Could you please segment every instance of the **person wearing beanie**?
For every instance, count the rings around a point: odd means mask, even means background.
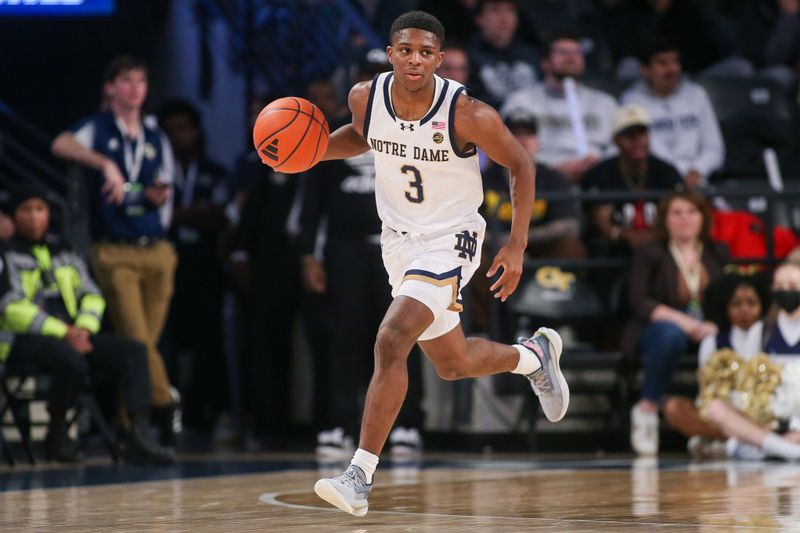
[[[146,348],[140,342],[99,332],[106,301],[89,275],[86,264],[79,254],[49,234],[50,209],[45,192],[28,183],[20,185],[13,193],[8,206],[17,231],[8,243],[0,259],[0,360],[5,363],[8,374],[40,372],[50,376],[48,405],[49,421],[45,447],[48,457],[59,462],[76,462],[80,457],[78,444],[68,436],[66,415],[91,377],[92,384],[109,377],[119,384],[127,413],[123,455],[130,462],[164,464],[174,463],[174,451],[156,446],[150,437],[148,419],[150,391]]]

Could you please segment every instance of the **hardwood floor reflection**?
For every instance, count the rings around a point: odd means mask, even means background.
[[[0,492],[0,531],[46,530],[63,532],[150,531],[320,531],[366,531],[653,531],[721,531],[734,527],[800,529],[800,465],[777,463],[718,463],[706,464],[662,463],[660,470],[654,462],[601,461],[563,462],[512,461],[443,463],[425,469],[379,470],[367,517],[358,519],[329,508],[313,494],[312,485],[321,473],[308,469],[131,483]]]

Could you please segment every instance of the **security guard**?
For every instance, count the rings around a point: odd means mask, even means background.
[[[85,262],[77,253],[47,236],[50,210],[42,191],[24,183],[12,197],[11,210],[16,227],[16,235],[8,242],[3,254],[0,284],[0,361],[5,361],[8,373],[36,371],[50,375],[48,406],[50,418],[45,445],[48,456],[57,461],[74,462],[80,457],[77,445],[67,434],[66,411],[75,404],[78,394],[91,375],[93,384],[111,378],[121,386],[129,421],[126,430],[124,456],[131,462],[165,464],[174,462],[174,450],[158,447],[150,437],[148,420],[150,392],[146,347],[141,343],[114,335],[98,333],[106,302],[88,273]]]

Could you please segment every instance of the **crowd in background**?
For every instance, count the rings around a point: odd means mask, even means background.
[[[317,452],[347,458],[357,437],[359,405],[370,376],[374,334],[391,297],[380,257],[380,224],[374,206],[374,169],[370,153],[349,160],[323,163],[299,177],[277,173],[263,165],[251,147],[245,147],[234,169],[226,169],[205,155],[204,117],[192,103],[176,99],[147,116],[142,110],[147,94],[147,64],[124,56],[108,65],[101,109],[54,139],[53,153],[82,167],[90,188],[93,243],[89,261],[71,266],[80,276],[77,307],[44,305],[65,298],[55,262],[34,250],[68,246],[68,235],[55,242],[24,219],[31,202],[48,203],[45,191],[13,190],[0,218],[8,288],[27,283],[9,264],[27,265],[44,280],[6,299],[1,331],[17,334],[7,359],[10,367],[25,353],[52,350],[19,342],[34,334],[56,338],[69,355],[101,352],[100,330],[137,342],[127,347],[131,362],[111,372],[127,393],[122,423],[132,458],[170,463],[182,427],[209,435],[241,401],[245,427],[267,446],[281,446],[290,433],[291,366],[297,349],[295,329],[299,324],[313,360],[312,423],[319,432]],[[512,0],[360,1],[356,3],[380,36],[398,14],[417,6],[444,19],[449,36],[439,74],[465,84],[473,95],[497,107],[512,133],[537,161],[537,193],[527,251],[531,259],[624,258],[628,267],[589,271],[581,266],[568,271],[589,282],[616,323],[581,340],[623,350],[644,369],[641,397],[631,411],[632,447],[641,454],[658,452],[658,413],[680,357],[696,351],[740,323],[724,312],[734,304],[726,300],[709,309],[704,295],[736,258],[766,258],[764,221],[699,191],[731,174],[731,134],[722,128],[702,79],[765,79],[779,88],[781,98],[796,102],[800,50],[800,0],[705,2],[690,0],[518,2]],[[424,422],[420,354],[411,356],[409,396],[388,444],[397,452],[419,450]],[[482,157],[489,248],[502,241],[510,226],[511,208],[506,170]],[[77,451],[64,430],[63,413],[86,374],[94,381],[100,355],[70,369],[72,380],[57,389],[47,448],[57,460],[76,460]],[[350,119],[339,71],[310,83],[304,95],[319,106],[333,129]],[[765,438],[788,455],[786,443],[764,434],[741,433],[736,411],[716,404],[711,418],[718,425],[684,433],[714,440],[730,434],[760,448]],[[468,305],[475,306],[468,329],[489,335],[510,334],[492,327],[493,312],[511,321],[509,309],[490,304],[483,276],[476,276]],[[783,345],[764,349],[760,332],[754,346],[777,353],[800,353],[800,318],[784,305],[776,321]],[[353,83],[391,68],[381,50],[365,50]],[[678,429],[699,425],[687,403],[668,402],[668,421]],[[800,242],[790,227],[774,229],[775,257],[784,258]],[[12,328],[13,303],[28,299],[35,304]],[[262,106],[283,94],[268,94],[252,101],[253,119]],[[159,443],[148,438],[143,427],[153,422],[159,429]],[[102,299],[103,306],[82,310],[90,295]],[[64,369],[42,358],[41,367],[56,374]],[[767,312],[767,297],[761,297],[759,318]],[[800,294],[798,284],[778,289]],[[725,341],[737,348],[736,332]],[[786,143],[797,144],[796,129]],[[352,47],[364,46],[356,34]]]

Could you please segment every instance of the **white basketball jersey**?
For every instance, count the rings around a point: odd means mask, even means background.
[[[465,90],[464,86],[454,81],[435,76],[435,92],[431,107],[422,119],[414,121],[403,120],[396,116],[391,101],[391,88],[394,73],[388,72],[377,75],[372,83],[363,130],[364,136],[375,154],[376,180],[376,199],[378,214],[385,225],[397,231],[424,234],[455,227],[479,217],[477,212],[483,200],[483,191],[477,151],[462,152],[455,143],[454,128],[455,104],[457,98]]]

